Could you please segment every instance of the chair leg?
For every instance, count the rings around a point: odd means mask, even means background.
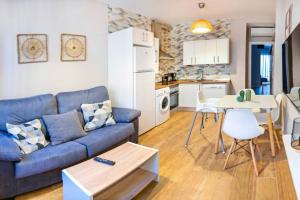
[[[191,136],[192,132],[195,122],[196,118],[197,118],[198,112],[196,111],[193,118],[192,124],[190,128],[189,134],[185,144],[186,148],[187,147]]]
[[[256,161],[254,151],[253,145],[253,141],[251,140],[250,139],[249,144],[251,152],[252,158],[253,163],[256,176],[258,176],[258,173]]]
[[[257,142],[257,138],[253,139],[253,140],[255,147],[254,151],[256,148],[259,154],[261,160],[262,158],[262,153]]]
[[[277,132],[274,127],[274,131],[273,131],[277,145],[279,150],[281,149],[279,141],[277,134]]]
[[[236,140],[234,139],[232,143],[229,151],[225,161],[223,169],[225,170],[228,162],[229,158],[234,150],[236,145]]]
[[[200,132],[201,134],[201,130],[204,129],[204,121],[205,113],[202,112],[201,122],[200,127]]]

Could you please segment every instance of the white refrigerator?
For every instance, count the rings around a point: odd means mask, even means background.
[[[138,46],[134,44],[131,38],[130,30],[124,30],[109,35],[108,56],[108,88],[113,107],[119,107],[137,109],[141,111],[141,116],[139,119],[139,134],[142,134],[155,127],[155,74],[154,70],[155,64],[155,51],[153,47]]]

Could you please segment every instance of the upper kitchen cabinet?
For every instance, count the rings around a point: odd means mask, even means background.
[[[230,62],[230,44],[229,39],[215,39],[213,40],[203,40],[184,42],[183,47],[183,65],[208,65],[225,64],[229,64]]]
[[[184,42],[183,45],[183,64],[186,65],[194,65],[195,63],[195,53],[194,42],[192,41],[188,41],[190,42]]]
[[[197,41],[192,41],[184,42],[183,45],[183,64],[186,65],[197,65],[206,64],[205,55],[205,40],[201,40]]]
[[[148,31],[138,28],[134,27],[136,28],[132,28],[133,34],[133,44],[136,45],[148,47],[152,47],[154,43],[154,34],[152,32]]]
[[[229,39],[219,39],[217,40],[216,40],[217,60],[216,59],[217,64],[229,64],[230,62],[230,43]]]

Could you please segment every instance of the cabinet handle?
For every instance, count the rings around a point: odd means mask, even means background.
[[[219,55],[218,57],[218,65],[219,63]]]
[[[143,40],[141,41],[145,42],[145,33],[143,31]]]

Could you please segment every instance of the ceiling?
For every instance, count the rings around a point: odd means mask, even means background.
[[[132,11],[154,19],[157,19],[164,22],[172,24],[187,22],[200,18],[212,19],[221,18],[234,18],[259,16],[270,17],[275,17],[275,4],[276,0],[203,0],[206,4],[205,8],[200,10],[198,7],[198,3],[203,1],[195,0],[102,0],[106,3]]]

